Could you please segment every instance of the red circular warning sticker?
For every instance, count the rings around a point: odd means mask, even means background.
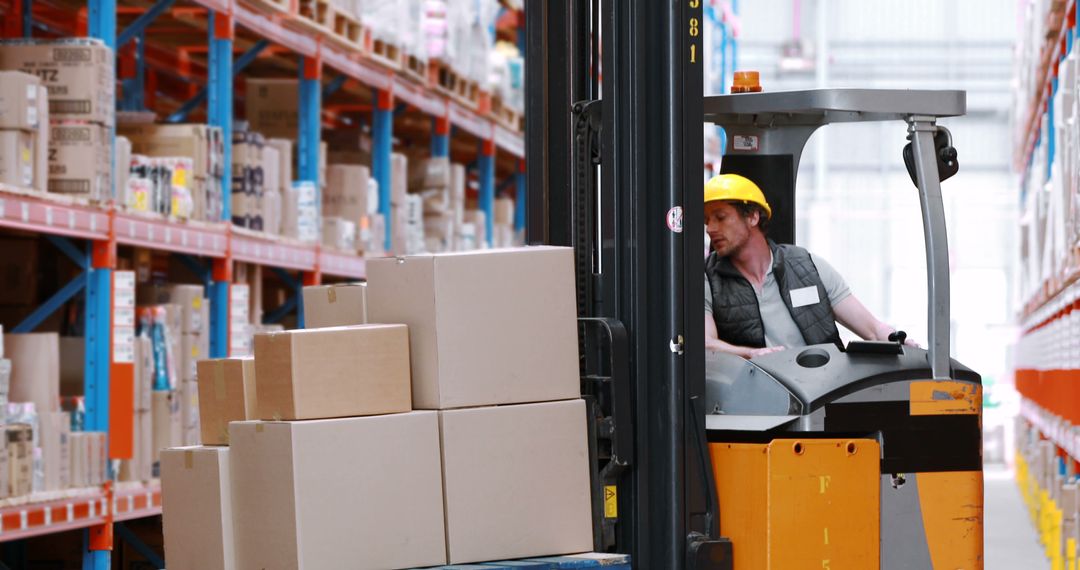
[[[677,233],[682,233],[683,229],[683,208],[680,206],[676,206],[668,210],[666,217],[666,224],[670,231]]]

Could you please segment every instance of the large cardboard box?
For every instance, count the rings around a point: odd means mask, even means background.
[[[185,447],[166,450],[161,453],[162,518],[166,564],[170,570],[230,570],[236,568],[230,476],[229,447]]]
[[[40,444],[42,449],[45,491],[55,491],[68,488],[71,484],[70,457],[70,432],[71,418],[68,412],[47,412],[39,415],[40,435]]]
[[[278,152],[279,168],[278,166],[279,189],[283,190],[287,188],[291,188],[293,179],[293,143],[291,139],[299,133],[291,133],[288,138],[268,138],[266,142],[267,146],[275,148]]]
[[[558,402],[441,411],[440,416],[449,562],[453,564],[534,556],[584,552],[592,549],[591,501],[585,401],[578,399]]]
[[[198,361],[199,411],[201,426],[201,440],[204,445],[228,445],[228,422],[256,419],[257,400],[256,395],[255,361],[252,357],[205,360]]]
[[[86,123],[78,124],[53,123],[50,130],[49,173],[48,192],[81,196],[93,199],[103,199],[112,195],[111,176],[112,160],[108,129],[99,125]]]
[[[152,423],[153,455],[155,463],[160,459],[160,450],[180,446],[182,439],[182,420],[180,410],[180,395],[174,391],[153,391],[152,396]]]
[[[12,363],[12,371],[9,396],[12,402],[33,402],[38,413],[60,411],[59,380],[59,337],[57,333],[8,333],[4,335],[5,352]]]
[[[299,129],[298,124],[299,91],[298,81],[293,79],[265,79],[247,78],[246,83],[245,99],[246,117],[251,129],[268,137],[292,139],[298,136]]]
[[[366,289],[366,283],[346,283],[342,284],[308,286],[303,288],[304,328],[319,328],[367,324]]]
[[[257,384],[257,412],[260,419],[284,419],[288,420],[356,416],[411,411],[409,352],[409,332],[406,326],[399,324],[383,324],[313,329],[307,329],[257,334],[255,338],[255,361]]]
[[[0,130],[0,184],[4,184],[28,189],[34,186],[35,162],[35,142],[31,132],[19,130]]]
[[[368,168],[364,166],[341,164],[332,164],[327,167],[327,176],[326,185],[323,191],[322,204],[323,216],[337,217],[356,224],[360,224],[362,219],[367,215],[368,209],[367,199],[368,189],[368,182],[370,175]]]
[[[114,56],[112,50],[97,40],[69,39],[50,42],[26,42],[22,41],[6,42],[0,47],[0,68],[20,70],[37,76],[48,89],[50,114],[53,120],[73,120],[95,122],[112,126],[115,113],[115,87]]]
[[[230,426],[233,509],[238,567],[271,570],[319,570],[328,568],[375,569],[424,567],[446,564],[446,558],[437,413],[415,412],[403,414],[297,422],[234,422]]]
[[[413,376],[413,404],[416,409],[436,409],[568,399],[580,396],[577,346],[576,301],[572,249],[556,247],[533,247],[529,248],[368,260],[368,316],[370,322],[402,322],[409,326]],[[525,335],[510,333],[527,327]]]
[[[40,81],[36,76],[16,71],[0,71],[0,129],[36,131],[40,120],[38,99],[39,95]]]

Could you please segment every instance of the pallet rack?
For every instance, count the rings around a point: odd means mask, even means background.
[[[448,96],[410,70],[387,67],[368,43],[347,44],[325,36],[327,31],[304,21],[296,1],[230,0],[124,0],[119,7],[116,0],[0,0],[4,37],[85,36],[99,38],[116,51],[120,110],[138,110],[150,105],[174,122],[197,116],[224,131],[226,173],[230,172],[235,77],[246,68],[260,66],[288,70],[299,80],[298,181],[319,182],[318,156],[321,127],[356,122],[350,111],[370,112],[373,173],[380,186],[380,207],[387,221],[385,245],[390,250],[390,160],[396,137],[416,148],[420,140],[433,156],[445,156],[474,165],[480,206],[486,213],[490,241],[495,193],[515,188],[518,205],[516,227],[524,228],[524,134],[508,126],[491,108],[491,98],[481,93],[475,103]],[[230,286],[236,262],[264,265],[295,293],[275,315],[297,310],[300,324],[303,319],[298,287],[322,282],[323,277],[364,279],[364,258],[234,227],[229,221],[228,173],[222,178],[226,195],[222,223],[177,222],[116,207],[0,186],[0,227],[43,234],[84,271],[29,316],[15,331],[30,331],[75,295],[86,294],[85,429],[109,432],[110,443],[132,437],[131,419],[110,411],[110,404],[131,396],[132,363],[117,362],[112,354],[114,274],[120,245],[173,253],[205,283],[211,303],[211,357],[228,355]],[[30,503],[0,507],[0,542],[86,528],[83,569],[109,569],[115,522],[160,514],[160,485],[124,483],[83,490]],[[114,532],[153,560],[156,555],[120,524]],[[361,38],[370,36],[366,30],[352,30]],[[323,78],[329,69],[337,75]]]

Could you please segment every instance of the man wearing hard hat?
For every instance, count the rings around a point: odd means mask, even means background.
[[[706,349],[750,358],[785,349],[827,343],[841,344],[836,321],[866,340],[885,340],[896,330],[875,318],[852,293],[838,272],[822,259],[795,245],[777,244],[766,237],[772,211],[760,188],[750,180],[735,173],[712,177],[705,185],[704,206],[706,229],[712,249],[705,263],[705,314]]]

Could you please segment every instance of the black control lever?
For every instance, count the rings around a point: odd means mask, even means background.
[[[895,342],[902,345],[906,342],[907,337],[907,333],[904,331],[896,331],[889,334],[888,339],[891,342]]]

